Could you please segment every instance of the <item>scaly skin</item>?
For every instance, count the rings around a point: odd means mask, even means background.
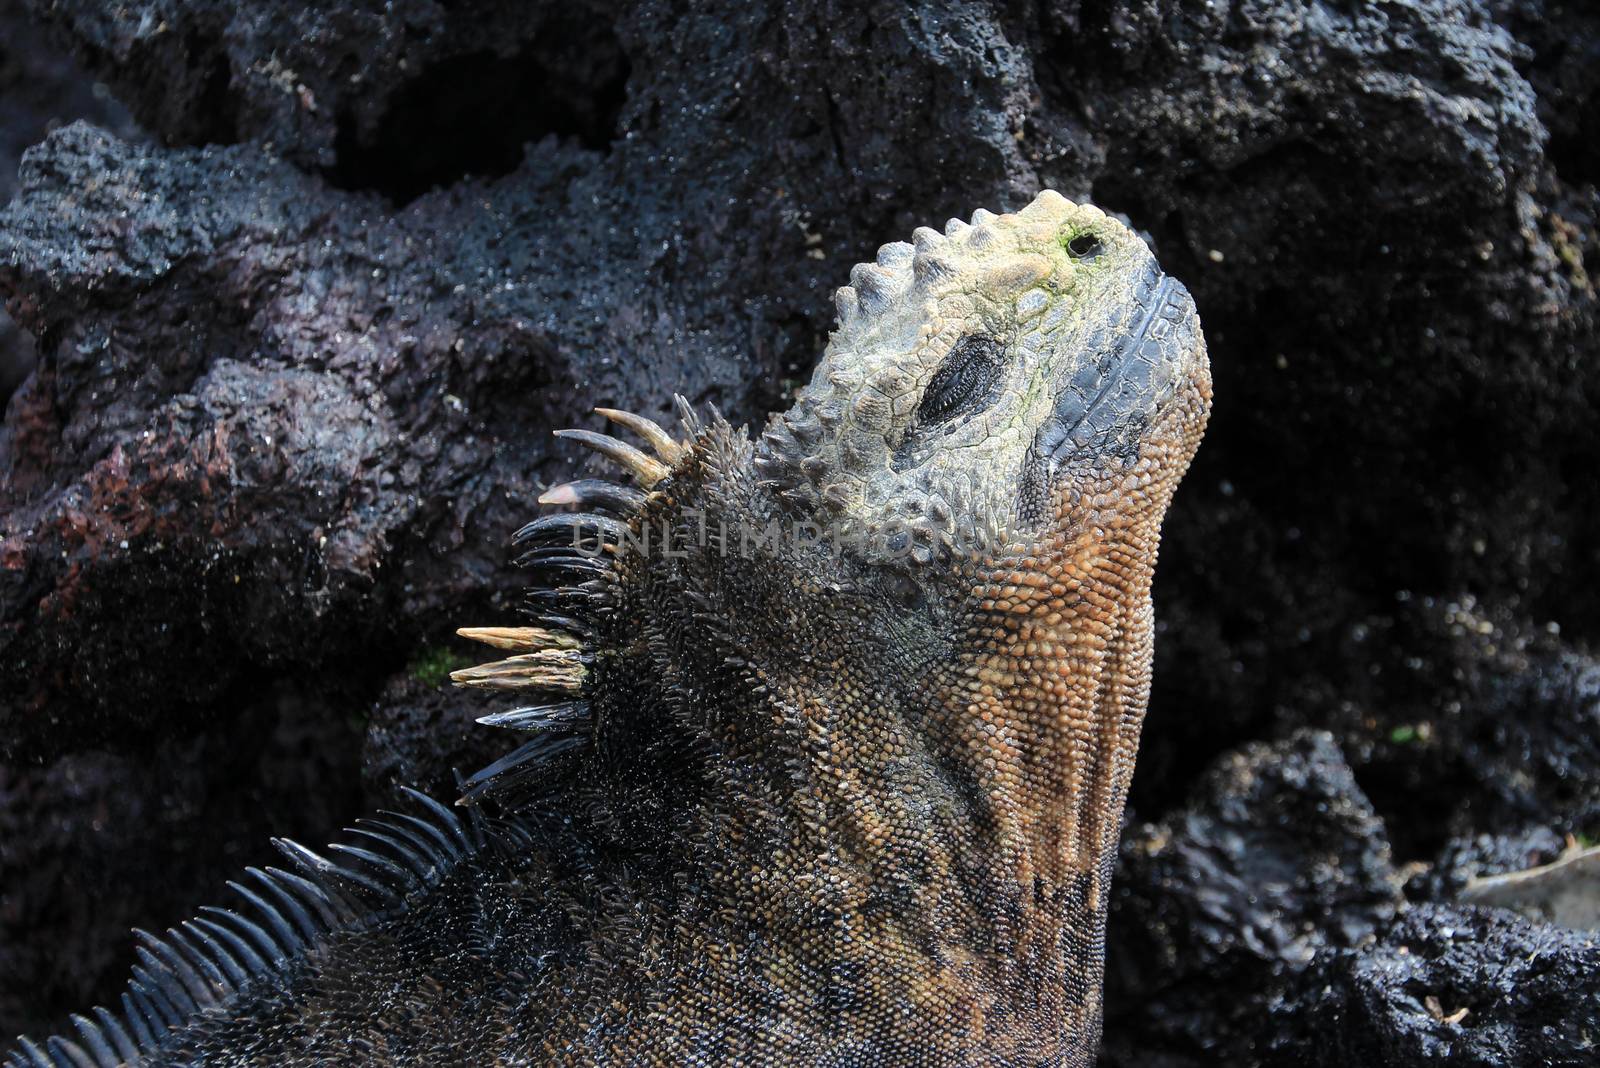
[[[1152,633],[1150,586],[1162,516],[1203,432],[1211,390],[1203,341],[1189,296],[1161,275],[1144,243],[1114,220],[1048,192],[1020,213],[916,232],[915,245],[888,245],[839,292],[840,324],[811,382],[755,443],[718,421],[678,442],[634,416],[612,415],[645,435],[655,457],[592,434],[586,440],[631,470],[645,493],[587,481],[555,489],[544,500],[591,508],[524,531],[533,566],[548,570],[537,627],[468,632],[517,655],[458,675],[463,684],[542,694],[549,703],[501,719],[532,734],[528,748],[468,781],[468,797],[502,813],[505,822],[459,823],[435,811],[422,846],[389,823],[369,855],[296,856],[312,889],[269,875],[303,902],[347,904],[349,913],[314,922],[302,945],[218,987],[180,967],[207,955],[199,940],[150,962],[131,989],[167,994],[179,1018],[167,1035],[127,1036],[152,1063],[523,1063],[561,1065],[1090,1065],[1098,1042],[1105,913],[1118,827],[1149,689]],[[73,1048],[119,1045],[104,1019]],[[617,541],[593,557],[568,543],[574,533]]]

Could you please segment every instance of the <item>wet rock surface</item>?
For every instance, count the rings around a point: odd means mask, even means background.
[[[362,798],[359,780],[322,781],[330,764],[355,764],[363,741],[360,726],[341,705],[288,684],[270,683],[266,692],[233,717],[231,731],[175,736],[125,751],[101,748],[67,754],[41,767],[12,762],[0,768],[0,883],[4,888],[4,938],[0,940],[0,1013],[12,1029],[54,1005],[82,1002],[86,983],[103,976],[108,999],[131,965],[127,931],[134,927],[167,926],[195,910],[199,886],[209,896],[249,865],[280,863],[269,837],[282,835],[319,840]]]
[[[436,689],[455,625],[508,619],[520,584],[503,546],[541,486],[578,463],[547,436],[601,402],[661,414],[674,390],[748,420],[775,406],[821,350],[832,289],[879,244],[956,213],[1018,206],[1044,184],[1126,215],[1194,294],[1207,328],[1218,393],[1211,431],[1170,519],[1157,585],[1158,661],[1111,946],[1106,1060],[1125,1064],[1432,1063],[1452,1048],[1473,1064],[1571,1063],[1600,983],[1582,937],[1448,904],[1466,876],[1600,835],[1600,616],[1595,344],[1600,19],[1562,3],[1024,3],[628,5],[409,2],[353,10],[172,0],[159,13],[91,0],[41,0],[0,14],[36,69],[57,71],[62,91],[35,103],[37,79],[0,77],[0,292],[32,359],[0,425],[0,1033],[39,1029],[113,991],[132,958],[127,926],[163,927],[186,917],[277,832],[319,841],[401,780],[448,786],[457,763],[480,755],[472,703]],[[141,127],[94,108],[90,78],[105,82]]]
[[[1323,953],[1273,1012],[1268,1061],[1324,1066],[1445,1064],[1479,1066],[1544,1065],[1575,1068],[1593,1064],[1600,1051],[1600,1000],[1594,997],[1595,974],[1600,968],[1600,944],[1593,935],[1527,922],[1505,911],[1421,905],[1409,909],[1373,947]]]
[[[1277,743],[1257,743],[1222,758],[1200,781],[1190,802],[1158,823],[1131,825],[1125,835],[1110,927],[1115,954],[1106,1003],[1106,1062],[1139,1066],[1154,1056],[1195,1056],[1197,1063],[1247,1063],[1261,1035],[1260,1025],[1284,984],[1305,971],[1322,950],[1366,945],[1392,920],[1403,901],[1382,822],[1361,792],[1331,733],[1305,730]]]
[[[139,134],[127,113],[102,84],[91,79],[68,55],[47,45],[45,32],[17,0],[0,1],[0,204],[10,200],[21,155],[55,126],[81,117],[133,138]],[[0,308],[0,403],[10,396],[32,370],[35,361],[32,338]]]
[[[389,805],[399,787],[413,787],[445,800],[458,797],[462,780],[506,753],[506,745],[498,733],[476,724],[475,718],[485,714],[482,693],[441,687],[439,677],[445,669],[471,664],[470,658],[449,658],[436,650],[411,666],[410,672],[391,681],[371,704],[365,724],[360,775],[370,809]]]

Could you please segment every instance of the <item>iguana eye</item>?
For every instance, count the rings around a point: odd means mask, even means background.
[[[1069,240],[1066,246],[1068,252],[1073,258],[1087,260],[1092,259],[1099,255],[1103,247],[1099,238],[1091,233],[1082,233]]]
[[[987,396],[999,373],[999,345],[988,337],[975,337],[964,340],[953,350],[933,377],[923,395],[917,414],[918,423],[924,425],[941,421],[974,401]]]
[[[892,602],[905,609],[916,609],[922,607],[925,602],[925,595],[921,584],[906,573],[890,569],[883,572],[880,580],[883,590]]]

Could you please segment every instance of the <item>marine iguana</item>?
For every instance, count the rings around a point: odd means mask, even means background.
[[[512,655],[456,675],[458,683],[540,698],[482,721],[528,733],[527,743],[466,781],[463,813],[414,792],[417,810],[363,819],[324,854],[280,840],[292,868],[248,869],[235,908],[214,908],[161,936],[145,934],[121,1007],[72,1017],[73,1033],[20,1044],[9,1065],[207,1064],[886,1065],[1089,1065],[1097,1047],[1108,883],[1151,676],[1151,579],[1162,516],[1202,434],[1211,399],[1207,354],[1192,301],[1135,234],[1101,212],[1047,191],[1015,215],[977,214],[884,247],[837,292],[838,325],[812,379],[756,439],[681,405],[682,437],[628,412],[601,411],[642,438],[649,451],[586,430],[560,432],[620,462],[639,488],[585,478],[543,494],[553,511],[518,532],[522,561],[537,573],[530,626],[465,630]]]

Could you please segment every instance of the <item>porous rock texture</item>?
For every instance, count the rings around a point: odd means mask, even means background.
[[[45,31],[13,0],[0,3],[0,205],[11,199],[21,153],[44,137],[52,127],[79,118],[90,119],[124,136],[135,137],[139,135],[125,109],[117,103],[103,84],[91,80],[71,57],[46,45]],[[0,398],[9,397],[34,366],[32,338],[0,310]]]
[[[1600,947],[1592,935],[1524,921],[1510,912],[1418,904],[1382,934],[1380,942],[1364,950],[1324,952],[1283,1001],[1274,1006],[1267,1062],[1333,1068],[1349,1065],[1442,1065],[1484,1068],[1509,1064],[1577,1068],[1593,1065],[1600,1050],[1600,1010],[1594,996],[1595,975],[1600,969]]]
[[[25,156],[0,219],[0,292],[37,354],[0,427],[0,1033],[39,1030],[113,991],[132,959],[126,928],[180,921],[280,832],[316,842],[406,779],[443,789],[491,746],[466,729],[481,702],[439,690],[458,623],[512,617],[518,582],[503,545],[542,485],[576,464],[547,435],[600,403],[661,413],[674,390],[748,420],[779,404],[821,350],[833,288],[879,244],[956,213],[1017,207],[1044,185],[1126,215],[1196,298],[1210,341],[1217,397],[1211,432],[1170,518],[1157,583],[1157,667],[1109,951],[1108,1064],[1433,1063],[1447,1045],[1485,1064],[1582,1063],[1600,982],[1585,938],[1448,903],[1466,876],[1543,860],[1564,835],[1600,835],[1600,551],[1596,345],[1600,20],[1581,5],[1546,2],[919,3],[338,4],[2,0],[0,24],[26,29],[31,60],[102,81],[140,124],[132,131],[64,81],[55,129]],[[40,111],[0,80],[5,145],[41,136]],[[1536,951],[1546,970],[1512,977],[1503,962]]]
[[[1118,967],[1109,975],[1105,1052],[1111,1062],[1139,1065],[1162,1053],[1205,1050],[1215,1063],[1249,1063],[1272,1002],[1287,980],[1303,972],[1324,951],[1368,944],[1403,904],[1382,822],[1358,786],[1332,734],[1307,729],[1277,743],[1255,743],[1221,758],[1197,785],[1189,802],[1157,823],[1133,825],[1125,832],[1112,922],[1120,929]],[[1234,992],[1226,1001],[1216,997],[1219,988]]]

